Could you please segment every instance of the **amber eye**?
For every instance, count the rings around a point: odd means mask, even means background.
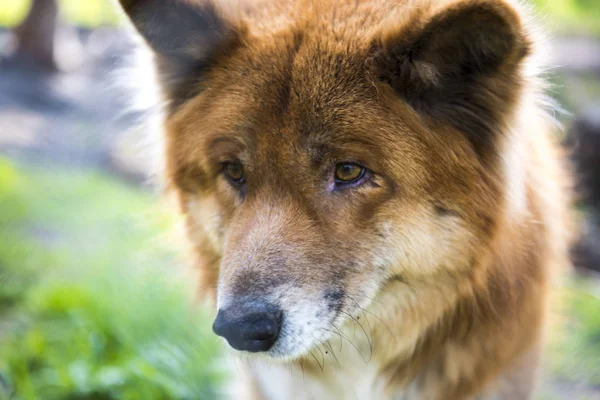
[[[245,183],[245,176],[243,167],[240,163],[228,162],[224,164],[223,169],[224,173],[229,180],[233,183],[239,185]]]
[[[349,184],[354,183],[360,180],[365,174],[365,168],[359,165],[352,163],[338,163],[335,168],[335,182],[338,184]]]

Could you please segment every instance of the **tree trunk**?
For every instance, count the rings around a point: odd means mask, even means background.
[[[55,40],[58,17],[58,7],[57,0],[33,0],[30,12],[22,23],[15,31],[17,40],[16,56],[31,61],[37,66],[47,70],[57,71],[57,66],[55,58]]]

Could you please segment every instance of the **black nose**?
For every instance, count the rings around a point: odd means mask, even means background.
[[[216,318],[213,324],[213,330],[216,334],[225,338],[233,349],[251,352],[259,352],[269,350],[277,340],[281,328],[282,320],[282,313],[279,308],[262,301],[251,300],[246,301],[242,304],[236,304],[219,310]]]

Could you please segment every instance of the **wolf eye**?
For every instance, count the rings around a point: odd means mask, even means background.
[[[361,180],[364,176],[366,172],[365,168],[359,165],[352,163],[338,163],[335,168],[335,183],[339,185],[343,185],[352,184],[357,182]]]
[[[232,162],[228,162],[223,164],[223,171],[225,175],[231,183],[238,185],[245,183],[245,176],[243,166],[239,163]]]

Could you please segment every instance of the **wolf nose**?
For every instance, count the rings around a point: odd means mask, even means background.
[[[252,352],[260,352],[269,350],[277,340],[280,332],[282,321],[282,312],[279,308],[261,301],[247,301],[242,304],[238,304],[219,310],[216,318],[213,324],[213,331],[227,340],[230,346],[237,350]]]

